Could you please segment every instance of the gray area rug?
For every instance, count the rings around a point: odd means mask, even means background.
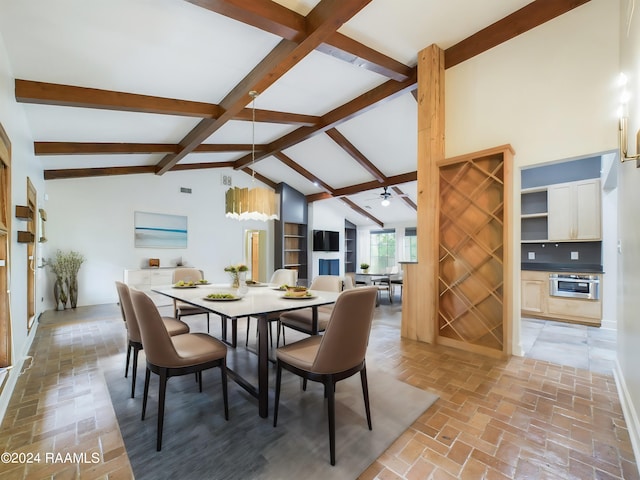
[[[302,390],[299,378],[284,370],[278,424],[273,428],[273,389],[270,398],[268,419],[258,417],[257,401],[234,382],[229,380],[230,420],[224,421],[219,368],[203,372],[204,391],[200,394],[193,375],[168,379],[162,452],[155,451],[157,417],[158,377],[152,373],[146,420],[140,421],[144,378],[144,357],[141,353],[135,399],[130,398],[131,378],[124,378],[124,358],[120,370],[105,372],[105,377],[135,476],[139,480],[165,478],[188,479],[323,479],[355,479],[389,447],[438,397],[401,382],[381,371],[368,367],[368,374],[373,430],[368,431],[359,375],[338,383],[336,391],[336,464],[333,468],[329,462],[329,441],[326,405],[321,384],[310,382],[306,392]],[[275,375],[273,369],[269,378],[273,382]]]

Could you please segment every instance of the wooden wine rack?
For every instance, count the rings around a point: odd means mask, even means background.
[[[510,342],[507,337],[511,329],[510,310],[505,299],[505,293],[510,294],[509,236],[507,198],[509,200],[512,151],[505,147],[447,160],[439,164],[439,247],[438,288],[439,292],[438,311],[438,343],[445,344],[483,353],[495,354],[510,353]]]

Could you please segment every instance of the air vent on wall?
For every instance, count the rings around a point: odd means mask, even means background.
[[[192,193],[192,189],[191,188],[181,187],[180,190],[181,193],[185,193],[190,194]]]

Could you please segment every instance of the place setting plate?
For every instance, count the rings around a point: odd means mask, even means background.
[[[212,297],[206,296],[202,298],[204,299],[202,300],[209,301],[236,301],[241,299],[243,297],[237,296],[233,296],[227,297],[229,296],[221,297]]]
[[[197,285],[182,285],[184,286],[173,285],[172,288],[179,289],[192,289],[197,288]]]
[[[287,295],[286,294],[281,297],[282,298],[287,299],[302,300],[306,300],[313,299],[317,298],[317,295],[312,295],[314,294],[308,295],[299,296]]]

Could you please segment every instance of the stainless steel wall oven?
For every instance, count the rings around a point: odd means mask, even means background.
[[[563,297],[584,299],[593,300],[599,300],[600,296],[600,281],[598,275],[590,275],[568,274],[553,273],[549,275],[549,287],[550,296],[557,297]]]

